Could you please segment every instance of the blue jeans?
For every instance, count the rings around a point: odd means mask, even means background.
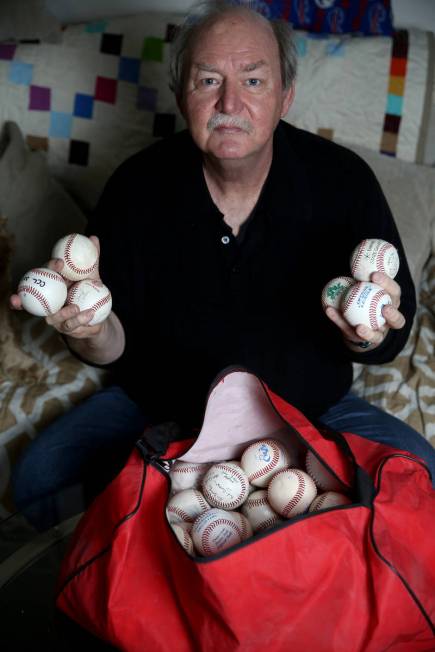
[[[99,391],[61,417],[39,434],[26,450],[14,469],[12,483],[16,505],[37,529],[43,530],[86,508],[90,501],[114,477],[124,464],[137,439],[141,436],[147,424],[146,416],[121,388],[113,386]],[[362,436],[413,452],[426,460],[435,479],[435,450],[422,436],[407,425],[350,393],[318,419],[335,430],[353,432]]]

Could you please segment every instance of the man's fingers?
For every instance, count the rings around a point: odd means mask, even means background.
[[[331,320],[341,331],[346,339],[354,341],[358,339],[355,335],[355,329],[344,319],[339,311],[331,307],[327,307],[326,314]]]
[[[392,305],[385,305],[382,310],[382,314],[384,317],[388,326],[393,329],[397,330],[402,328],[405,324],[405,318],[402,313],[398,310]]]
[[[397,282],[392,279],[387,275],[381,272],[376,272],[371,275],[371,281],[375,283],[384,289],[390,296],[392,300],[394,308],[398,308],[400,305],[401,293],[401,289]]]

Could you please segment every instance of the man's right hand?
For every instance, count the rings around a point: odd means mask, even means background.
[[[46,323],[52,326],[59,332],[73,338],[80,339],[88,339],[98,336],[105,327],[106,320],[97,324],[91,326],[89,323],[94,315],[93,310],[87,310],[80,312],[78,306],[71,304],[63,307],[57,312],[46,317]],[[51,259],[45,266],[54,271],[61,274],[64,264],[61,259]],[[10,307],[15,310],[23,310],[21,299],[18,294],[13,294],[10,298]],[[101,281],[98,266],[97,266],[90,276],[91,280]],[[90,236],[91,240],[100,252],[99,239],[95,236]],[[73,281],[65,280],[68,288],[73,284]]]

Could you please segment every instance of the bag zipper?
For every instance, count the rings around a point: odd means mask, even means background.
[[[396,568],[379,550],[374,534],[374,523],[376,506],[374,502],[371,512],[370,524],[369,528],[372,545],[375,552],[382,562],[387,565],[392,572],[398,577],[425,619],[433,635],[435,636],[435,623],[432,622],[429,615],[407,581]],[[427,472],[431,480],[431,475],[428,466],[423,462],[409,455],[398,453],[394,453],[384,458],[378,468],[376,477],[377,489],[376,495],[379,494],[382,481],[382,474],[385,466],[389,460],[397,457],[407,459],[423,467]]]

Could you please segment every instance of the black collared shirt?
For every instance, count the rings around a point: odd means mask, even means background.
[[[275,133],[272,165],[258,202],[239,238],[235,237],[211,198],[203,175],[201,154],[186,131],[158,142],[124,162],[109,180],[87,232],[99,236],[101,244],[100,272],[113,294],[113,307],[126,331],[126,349],[121,359],[112,365],[116,379],[156,422],[170,420],[200,427],[209,387],[217,374],[227,366],[242,366],[259,375],[270,388],[311,417],[317,417],[347,392],[352,382],[352,360],[374,363],[388,362],[404,347],[415,311],[415,293],[402,246],[386,200],[370,168],[355,153],[319,137],[281,122]],[[396,279],[402,288],[402,310],[408,322],[403,330],[391,332],[382,345],[372,352],[354,354],[344,346],[340,332],[323,314],[320,297],[323,286],[335,276],[350,275],[349,257],[356,244],[366,237],[378,237],[393,243],[399,250],[401,265]]]

